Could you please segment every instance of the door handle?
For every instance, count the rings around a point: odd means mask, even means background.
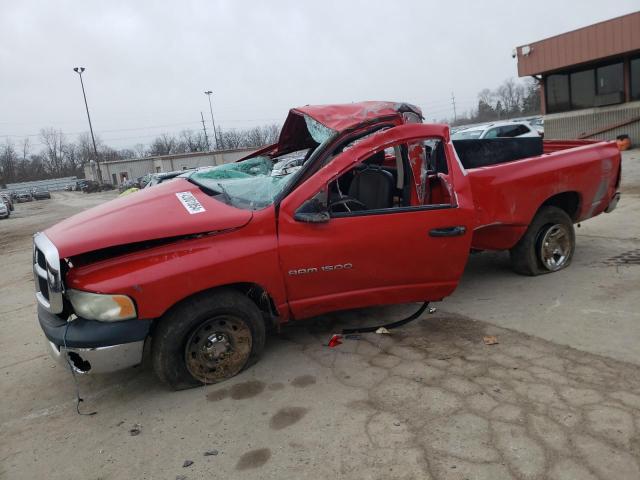
[[[466,226],[449,226],[451,227],[435,228],[430,230],[428,234],[432,237],[446,237],[461,236],[466,233]]]

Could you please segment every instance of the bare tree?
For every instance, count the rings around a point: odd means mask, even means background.
[[[495,94],[490,89],[486,88],[485,88],[478,93],[478,101],[490,106],[493,107],[495,102]]]
[[[8,139],[4,146],[0,150],[0,168],[2,181],[1,183],[9,183],[16,180],[16,172],[18,160],[18,156],[12,143]]]
[[[119,159],[130,159],[137,158],[137,156],[136,152],[132,149],[128,148],[124,148],[117,151],[117,152]]]
[[[195,132],[192,130],[183,130],[180,134],[180,138],[176,147],[176,151],[181,153],[184,152],[198,152],[207,150],[207,142],[203,132]]]
[[[43,152],[47,169],[50,173],[59,174],[62,172],[65,159],[65,149],[66,139],[62,131],[52,128],[40,129],[40,139],[45,148]]]
[[[278,142],[280,132],[280,128],[276,123],[264,126],[265,140],[265,145],[273,144]]]
[[[246,131],[246,146],[253,147],[257,147],[265,145],[265,135],[261,127],[254,127]]]
[[[162,133],[153,141],[149,149],[149,154],[154,156],[171,154],[175,152],[177,142],[175,138],[171,135],[166,133]]]
[[[22,142],[21,147],[21,160],[22,162],[26,162],[28,158],[30,151],[30,141],[28,137],[25,137]]]
[[[147,154],[147,149],[145,145],[141,143],[137,143],[139,144],[134,145],[133,150],[135,158],[142,158],[146,156]]]
[[[220,149],[236,149],[241,147],[244,143],[244,137],[243,133],[235,129],[227,130],[225,131],[221,125],[218,129],[218,135],[220,144],[218,145]]]
[[[520,84],[516,82],[513,78],[509,78],[500,86],[496,89],[496,97],[499,99],[506,114],[520,114],[522,102],[524,95],[524,87]]]
[[[81,159],[79,153],[79,149],[77,145],[73,143],[65,144],[63,148],[64,156],[64,160],[63,167],[60,173],[71,174],[77,174],[80,169],[82,164]]]
[[[77,137],[77,153],[80,165],[83,166],[88,163],[92,160],[94,160],[95,154],[93,146],[93,142],[91,136],[89,132],[84,132]],[[98,149],[102,146],[102,142],[100,138],[96,136],[96,143]]]

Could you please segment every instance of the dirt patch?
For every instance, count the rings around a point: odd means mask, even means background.
[[[298,422],[305,416],[308,411],[308,408],[298,407],[286,407],[281,409],[274,415],[270,418],[270,428],[274,430],[280,430],[288,427]]]
[[[294,379],[291,383],[294,387],[300,388],[304,388],[316,383],[316,380],[315,376],[309,375],[302,375],[304,376],[299,376],[295,378]]]
[[[228,397],[229,393],[228,389],[224,388],[207,393],[206,398],[210,401],[219,401],[224,399]]]
[[[225,388],[217,389],[206,394],[207,401],[219,401],[229,397],[235,400],[241,400],[251,398],[257,396],[265,390],[266,384],[260,381],[251,380],[237,384],[230,388],[231,389]]]
[[[245,382],[236,384],[231,388],[230,392],[231,398],[235,400],[239,400],[251,398],[256,396],[263,392],[266,386],[264,382],[252,380]]]
[[[257,468],[261,467],[267,463],[271,457],[271,450],[266,448],[261,448],[263,449],[258,449],[247,452],[241,456],[236,466],[236,470],[245,470]]]

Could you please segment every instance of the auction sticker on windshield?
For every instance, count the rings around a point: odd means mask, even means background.
[[[199,201],[195,197],[191,192],[179,192],[175,194],[187,211],[191,214],[195,214],[205,212],[205,209]]]

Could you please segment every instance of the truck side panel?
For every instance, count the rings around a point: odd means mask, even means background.
[[[524,233],[539,208],[553,196],[567,192],[575,192],[578,196],[577,210],[573,216],[574,223],[585,220],[603,212],[616,192],[621,160],[619,152],[614,142],[602,142],[562,150],[558,149],[540,156],[476,169],[468,171],[476,207],[476,225],[471,248],[484,249],[508,249],[514,246]]]

